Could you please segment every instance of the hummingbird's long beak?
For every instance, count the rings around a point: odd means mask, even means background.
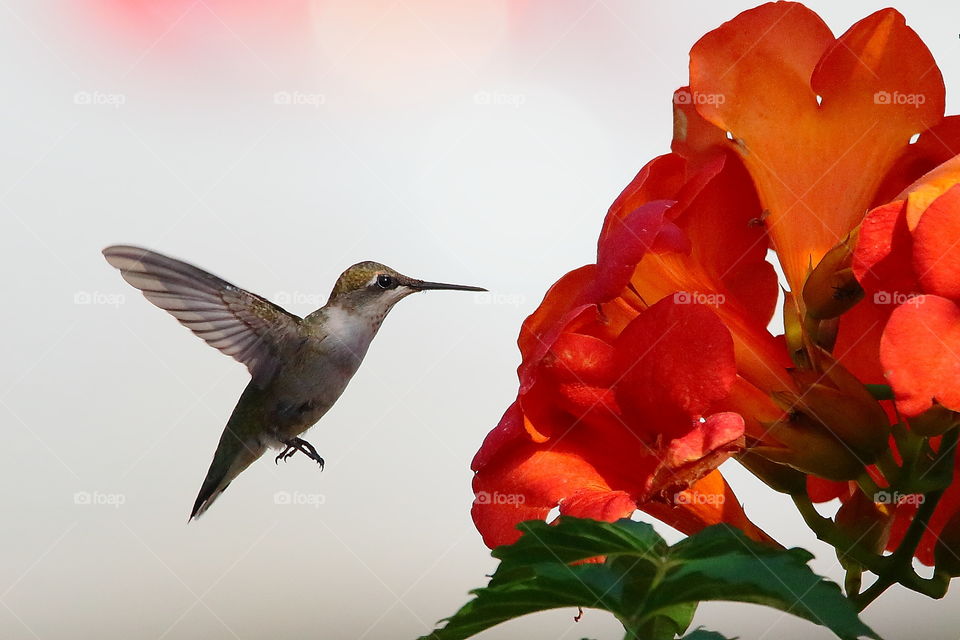
[[[487,289],[479,287],[462,285],[450,284],[417,280],[413,280],[406,285],[417,291],[432,290],[455,290],[481,292],[486,292]]]

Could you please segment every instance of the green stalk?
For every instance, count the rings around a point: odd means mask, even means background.
[[[902,474],[902,470],[896,463],[891,449],[887,448],[878,458],[875,463],[882,473],[888,484],[891,487],[897,486]]]
[[[898,548],[889,556],[882,559],[886,567],[879,571],[871,569],[878,577],[875,583],[860,594],[848,594],[860,612],[892,585],[898,583],[913,590],[933,598],[943,598],[949,585],[949,577],[938,573],[933,578],[927,579],[920,576],[913,570],[913,557],[931,518],[945,490],[939,489],[924,494],[924,500],[919,506]],[[952,473],[953,461],[960,431],[953,429],[944,435],[935,461],[931,469],[938,467],[941,473]]]

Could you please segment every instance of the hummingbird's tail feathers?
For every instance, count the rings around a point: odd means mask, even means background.
[[[255,381],[262,385],[274,375],[281,359],[284,345],[294,342],[301,330],[301,319],[266,300],[194,266],[155,252],[132,246],[117,245],[104,248],[103,253],[108,262],[117,269],[128,283],[140,290],[149,301],[168,312],[207,343],[247,366]]]
[[[196,499],[188,522],[203,515],[229,485],[232,480],[263,454],[267,448],[257,440],[242,439],[232,431],[229,424],[224,431],[206,476]]]

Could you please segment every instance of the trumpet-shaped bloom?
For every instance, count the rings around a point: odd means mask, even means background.
[[[859,223],[876,199],[888,173],[906,151],[911,137],[941,123],[944,106],[944,90],[941,76],[929,51],[899,13],[887,8],[856,23],[838,39],[818,16],[801,4],[778,1],[750,10],[703,37],[691,51],[691,91],[696,95],[718,97],[698,104],[698,112],[716,127],[730,133],[729,146],[735,149],[749,170],[768,215],[766,219],[770,237],[792,290],[800,291],[810,268]]]
[[[674,153],[655,159],[644,168],[610,208],[599,243],[597,263],[568,273],[549,291],[537,311],[523,324],[519,341],[522,356],[519,397],[476,455],[474,520],[490,547],[515,540],[519,520],[544,517],[557,505],[562,514],[613,520],[641,509],[688,533],[720,521],[733,522],[758,539],[766,538],[748,519],[716,467],[744,445],[744,418],[720,406],[738,379],[738,353],[750,362],[756,352],[774,348],[774,340],[764,329],[776,298],[776,279],[764,257],[766,246],[761,229],[748,223],[761,213],[747,175],[736,159],[721,151],[699,166]]]

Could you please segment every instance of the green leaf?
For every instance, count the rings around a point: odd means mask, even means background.
[[[672,640],[682,633],[689,627],[697,607],[697,602],[681,604],[662,610],[645,624],[641,631],[641,638],[652,640]]]
[[[689,634],[684,636],[682,640],[738,640],[738,636],[730,639],[725,636],[717,632],[708,630],[702,628],[698,628]]]
[[[839,586],[813,573],[806,564],[814,557],[803,549],[778,550],[752,541],[739,531],[728,527],[712,527],[675,545],[671,550],[672,557],[685,560],[682,565],[665,577],[659,588],[648,600],[648,607],[668,607],[680,602],[715,600],[750,602],[776,608],[827,627],[842,638],[876,637],[874,633],[859,620],[852,605],[843,595]]]
[[[852,604],[843,596],[838,586],[813,573],[807,564],[813,556],[803,549],[780,550],[755,542],[736,529],[722,524],[708,528],[671,547],[648,525],[626,519],[612,523],[562,516],[554,526],[538,520],[519,524],[522,535],[515,544],[499,547],[491,554],[501,562],[486,587],[472,591],[474,598],[424,640],[461,640],[507,620],[530,613],[564,607],[587,607],[609,611],[623,624],[629,638],[672,640],[687,631],[699,601],[743,601],[769,606],[825,626],[842,638],[879,637],[860,621]],[[722,640],[723,635],[698,629],[687,636],[687,640]]]

